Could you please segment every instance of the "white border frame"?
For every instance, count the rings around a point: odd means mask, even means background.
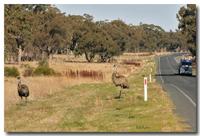
[[[161,0],[1,0],[0,3],[0,31],[1,29],[0,36],[0,67],[1,65],[0,74],[0,93],[1,91],[0,100],[0,135],[6,135],[8,134],[4,132],[4,72],[3,74],[4,68],[4,4],[49,4],[197,4],[199,10],[200,10],[199,7],[200,0],[165,0],[167,1]],[[198,40],[197,41],[197,45],[199,45],[199,33],[197,33]],[[199,11],[198,13],[198,31],[199,29]],[[198,78],[198,89],[199,87],[199,76]],[[199,58],[199,47],[198,49],[198,57]],[[21,135],[28,135],[26,134],[18,134]],[[51,134],[52,135],[59,135],[57,134]],[[199,97],[199,91],[198,93],[198,99]],[[42,134],[36,134],[39,135],[44,135]],[[192,134],[195,135],[200,135],[198,134]],[[200,68],[199,67],[199,63],[198,64],[198,68]],[[198,100],[198,105],[199,103],[199,98]],[[199,104],[198,106],[198,111],[199,109]],[[171,135],[170,133],[166,135]],[[199,70],[200,69],[198,69],[198,74],[199,72]],[[199,124],[198,123],[198,128],[199,128]],[[80,135],[82,134],[78,134],[76,135]],[[189,134],[185,134],[183,135],[187,135]],[[198,63],[199,62],[199,59],[198,59]],[[198,129],[199,132],[200,129]],[[47,134],[47,135],[51,135],[49,134]],[[71,135],[73,134],[68,134]],[[118,134],[121,135],[123,134]],[[141,134],[144,135],[146,134]]]

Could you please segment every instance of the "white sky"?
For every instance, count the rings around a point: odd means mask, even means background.
[[[90,4],[82,4],[84,5],[79,4],[75,4],[69,5],[71,4],[66,4],[58,5],[57,3],[56,7],[60,9],[62,12],[66,12],[66,14],[77,15],[82,15],[85,13],[92,15],[96,21],[98,20],[102,20],[109,19],[107,20],[121,19],[127,23],[128,24],[138,25],[140,22],[149,24],[153,24],[161,26],[164,30],[169,31],[170,29],[174,31],[178,28],[178,22],[176,16],[177,13],[181,6],[183,6],[184,5],[172,4],[165,5],[159,4],[143,4],[145,5],[139,4],[134,4],[130,5],[124,4],[117,4],[119,5],[113,4],[107,4],[109,5],[103,4],[94,5]]]

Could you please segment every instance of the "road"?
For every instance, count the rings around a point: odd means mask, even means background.
[[[184,118],[187,123],[191,126],[191,131],[189,132],[196,132],[197,130],[197,77],[195,76],[182,76],[177,74],[178,72],[177,68],[178,66],[178,62],[175,58],[178,56],[183,55],[180,53],[176,53],[171,55],[162,56],[157,59],[158,61],[157,76],[156,74],[157,80],[167,92],[172,100],[176,107],[175,112],[183,118]]]

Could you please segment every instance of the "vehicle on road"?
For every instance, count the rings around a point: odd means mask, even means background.
[[[178,73],[181,75],[192,75],[192,61],[190,60],[185,59],[181,59],[180,62],[178,69]]]

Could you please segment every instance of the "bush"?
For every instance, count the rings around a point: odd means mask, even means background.
[[[43,60],[39,62],[39,66],[34,70],[33,75],[39,76],[42,75],[46,76],[55,75],[56,74],[54,70],[51,68],[49,66],[48,62],[44,60]]]
[[[29,66],[27,66],[23,74],[24,77],[31,76],[33,76],[34,68]]]
[[[53,75],[55,74],[55,71],[51,68],[42,66],[38,66],[34,71],[34,73],[33,74],[37,76],[44,75],[44,76]]]
[[[21,63],[20,68],[27,68],[31,66],[28,64],[22,64]]]
[[[18,69],[15,67],[5,67],[4,70],[4,76],[11,77],[16,77],[20,75]]]
[[[40,61],[39,61],[38,65],[42,67],[49,67],[48,61],[46,60],[42,60]]]

